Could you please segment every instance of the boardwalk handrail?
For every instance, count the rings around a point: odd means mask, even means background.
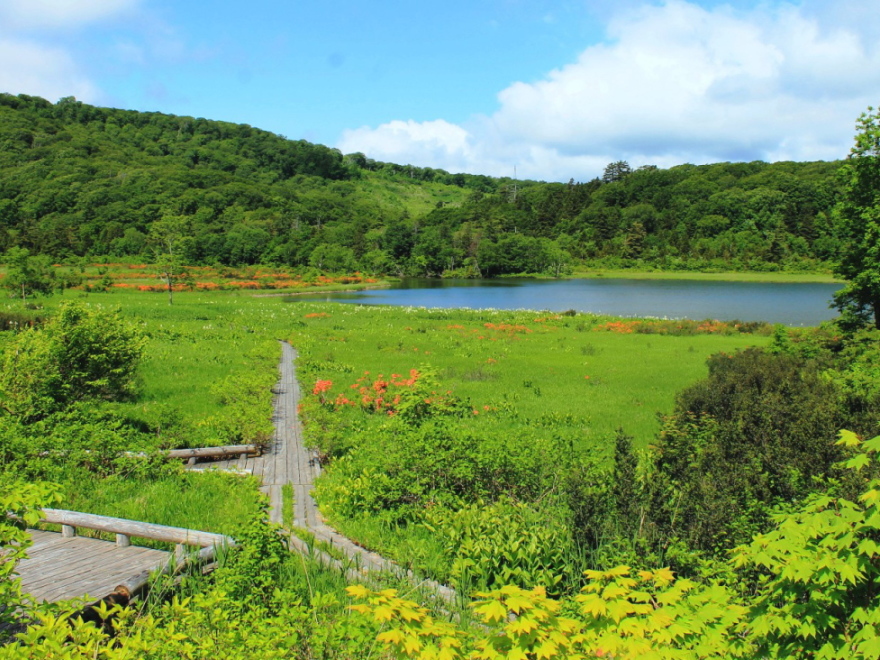
[[[165,454],[170,458],[189,458],[212,457],[236,455],[256,454],[258,455],[262,453],[262,447],[255,444],[244,444],[242,445],[234,445],[185,449],[179,449],[165,450]]]
[[[42,511],[42,521],[62,525],[62,535],[74,537],[76,528],[79,527],[117,534],[117,545],[124,546],[129,545],[129,537],[133,536],[181,545],[188,545],[203,548],[213,548],[219,546],[235,546],[235,541],[231,537],[220,534],[99,515],[66,510],[46,508]]]
[[[158,450],[157,455],[173,459],[188,459],[193,462],[198,458],[213,458],[225,456],[233,456],[262,455],[263,446],[255,444],[217,446],[193,448]],[[151,452],[143,451],[122,451],[120,455],[129,457],[144,458],[151,456]],[[40,456],[66,455],[70,453],[66,450],[49,450],[40,452]],[[84,454],[91,454],[93,450],[84,450]]]

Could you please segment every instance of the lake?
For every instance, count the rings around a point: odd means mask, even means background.
[[[406,280],[390,288],[353,292],[313,294],[291,297],[291,301],[312,300],[419,307],[521,309],[560,311],[570,310],[624,316],[759,321],[796,326],[812,326],[835,317],[836,311],[829,308],[832,296],[842,285],[830,283],[772,283],[672,280],[608,279],[539,280],[517,279],[489,280]]]

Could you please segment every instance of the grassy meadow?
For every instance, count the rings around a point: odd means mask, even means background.
[[[727,324],[620,320],[609,317],[522,311],[415,309],[310,302],[298,298],[260,297],[249,291],[180,291],[170,306],[164,294],[117,287],[108,291],[69,291],[41,301],[42,309],[29,311],[46,316],[65,299],[115,310],[139,327],[148,339],[139,374],[139,392],[135,400],[103,405],[102,409],[138,432],[124,433],[116,446],[123,449],[150,449],[266,441],[271,434],[271,389],[277,378],[278,340],[289,340],[300,352],[300,378],[304,392],[310,393],[318,380],[331,381],[326,397],[347,396],[355,385],[416,370],[432,376],[437,388],[466,403],[468,415],[459,422],[463,427],[512,438],[554,437],[565,441],[552,450],[586,454],[606,462],[613,448],[613,436],[618,427],[634,437],[635,447],[647,446],[660,428],[658,413],[670,412],[677,391],[705,375],[708,355],[767,343],[767,334],[749,334]],[[259,508],[255,482],[247,478],[162,471],[147,475],[128,473],[84,478],[82,470],[59,471],[56,475],[64,487],[61,507],[231,533]],[[423,555],[426,566],[435,560],[435,542],[420,528],[410,527],[403,553]],[[384,531],[369,522],[338,518],[334,521],[366,542],[381,548]],[[372,423],[369,414],[355,406],[347,406],[343,428],[362,429]],[[4,304],[6,312],[25,311],[17,301]],[[305,408],[305,424],[314,422]],[[319,420],[310,432],[319,433]]]
[[[470,423],[503,424],[513,433],[516,424],[553,418],[557,427],[564,426],[578,434],[580,443],[602,452],[604,441],[620,427],[644,446],[659,429],[658,413],[670,412],[677,391],[706,375],[705,361],[710,354],[768,343],[767,336],[741,333],[726,325],[705,326],[716,331],[697,330],[702,324],[677,321],[643,325],[655,333],[641,335],[634,322],[583,314],[571,316],[523,311],[421,309],[303,303],[293,303],[303,326],[289,334],[290,341],[316,360],[319,377],[334,382],[330,395],[344,394],[365,371],[375,376],[409,373],[410,369],[433,370],[442,386],[472,404],[474,418]],[[516,418],[491,414],[498,407],[515,410]],[[315,383],[302,382],[306,390]]]
[[[484,406],[508,406],[526,420],[551,415],[570,417],[587,444],[620,428],[646,444],[659,427],[657,414],[670,411],[676,391],[706,375],[705,360],[713,353],[768,343],[767,334],[743,333],[730,326],[671,321],[638,323],[585,314],[569,315],[527,311],[421,309],[310,302],[296,298],[260,297],[250,292],[197,291],[176,293],[173,306],[161,293],[118,290],[88,293],[72,291],[41,301],[46,315],[64,299],[115,309],[138,324],[149,339],[140,372],[140,394],[134,402],[114,404],[126,415],[152,429],[159,445],[192,446],[248,440],[237,436],[226,415],[234,405],[224,404],[223,384],[235,388],[236,379],[260,378],[262,388],[271,387],[277,376],[278,340],[285,339],[306,353],[319,372],[334,381],[333,394],[343,391],[365,372],[387,375],[425,368],[435,372],[442,386],[471,401],[478,417]],[[9,312],[21,307],[17,301],[3,305]],[[315,383],[302,382],[306,390]]]
[[[718,322],[635,320],[581,314],[516,311],[402,308],[295,302],[297,322],[288,339],[300,350],[299,378],[306,396],[302,408],[307,440],[323,454],[328,467],[316,490],[323,513],[346,535],[427,575],[466,590],[487,588],[486,580],[505,571],[475,570],[491,557],[522,558],[523,582],[551,584],[565,571],[575,583],[584,559],[569,541],[566,483],[573,475],[611,470],[618,428],[631,437],[635,450],[645,449],[661,430],[660,414],[671,413],[677,392],[706,375],[709,355],[769,343],[771,327],[754,324],[746,328]],[[538,555],[523,551],[526,538]]]

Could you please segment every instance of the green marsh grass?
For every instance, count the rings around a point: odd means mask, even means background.
[[[368,519],[348,519],[334,518],[332,522],[344,535],[357,540],[365,546],[384,556],[393,557],[404,567],[413,571],[418,575],[426,575],[442,583],[448,583],[450,575],[451,557],[446,556],[441,541],[420,525],[392,526],[382,522]]]
[[[540,312],[402,309],[389,307],[294,303],[306,325],[290,333],[292,345],[300,345],[319,378],[333,380],[332,395],[345,394],[360,375],[370,372],[370,378],[408,373],[410,369],[430,369],[439,375],[441,386],[470,401],[475,413],[470,423],[505,426],[513,433],[520,424],[568,427],[577,433],[584,447],[604,442],[619,427],[635,437],[639,445],[646,445],[659,429],[658,413],[670,413],[676,392],[707,374],[706,359],[713,353],[766,344],[770,338],[754,334],[698,335],[620,334],[598,328],[612,318],[586,315],[564,316]],[[514,415],[494,415],[492,409],[510,410]],[[305,391],[315,382],[302,382]]]
[[[294,514],[295,496],[293,486],[291,483],[287,483],[282,486],[282,524],[285,529],[289,530],[293,529],[294,523]]]
[[[298,538],[307,544],[310,549],[321,551],[325,553],[332,558],[347,565],[354,561],[349,559],[342,550],[328,542],[318,540],[312,532],[304,528],[291,526],[291,533]]]
[[[498,438],[498,452],[507,449],[511,460],[522,460],[525,443],[551,442],[561,465],[597,461],[607,464],[613,453],[615,431],[621,427],[642,449],[654,439],[660,427],[659,414],[672,412],[676,393],[707,374],[706,359],[713,354],[769,343],[769,335],[741,333],[731,325],[667,322],[650,334],[634,333],[634,322],[589,315],[523,311],[420,309],[295,302],[301,322],[290,333],[290,342],[300,349],[299,376],[304,396],[328,402],[305,419],[307,434],[320,445],[320,428],[331,418],[338,421],[330,427],[338,447],[352,447],[353,457],[371,453],[358,451],[358,443],[370,443],[371,432],[385,415],[367,412],[360,407],[361,386],[370,389],[374,382],[405,379],[412,369],[436,375],[436,392],[449,392],[468,403],[468,414],[454,423],[464,434],[469,427],[477,437]],[[417,494],[409,513],[369,509],[372,478],[364,476],[372,468],[354,458],[360,472],[335,471],[332,462],[319,483],[318,493],[325,496],[324,513],[335,527],[361,544],[437,580],[447,581],[452,573],[452,559],[434,532],[420,524],[420,508],[431,493]],[[567,560],[574,576],[584,567],[583,549],[573,548]],[[345,502],[358,502],[363,492],[364,511]],[[718,334],[691,334],[700,326]],[[346,513],[333,509],[338,503]]]
[[[272,388],[278,377],[279,342],[294,321],[291,308],[276,298],[259,299],[236,293],[184,293],[175,295],[175,303],[170,306],[162,294],[118,291],[84,294],[69,291],[40,301],[44,308],[40,313],[51,313],[63,299],[75,299],[89,304],[119,310],[122,315],[137,323],[149,339],[139,373],[139,392],[134,401],[105,405],[140,430],[139,445],[122,449],[144,450],[143,440],[151,438],[154,446],[185,447],[235,443],[251,439],[235,437],[231,432],[257,414],[263,427],[271,427]],[[95,475],[79,475],[68,483],[62,469],[56,477],[65,487],[65,508],[159,523],[229,533],[253,513],[258,493],[256,480],[236,476],[188,473],[151,480],[123,477],[103,479]],[[222,387],[227,398],[236,391],[236,379],[260,385],[259,406],[225,403],[217,388]],[[0,346],[10,334],[0,333]]]
[[[183,472],[154,479],[118,476],[101,479],[78,479],[63,483],[63,498],[61,508],[152,523],[233,535],[260,511],[261,500],[257,480],[252,477],[219,472]],[[160,547],[164,544],[134,538],[132,543]]]
[[[116,405],[118,412],[152,433],[157,445],[194,446],[230,442],[227,425],[219,422],[232,414],[215,389],[227,379],[261,376],[262,405],[270,404],[280,350],[278,339],[288,339],[301,353],[299,379],[307,397],[317,378],[333,380],[332,395],[354,392],[349,387],[367,371],[371,378],[429,370],[437,374],[438,387],[469,401],[475,414],[461,424],[490,428],[516,438],[525,428],[570,439],[570,450],[608,457],[615,429],[621,427],[644,447],[659,429],[657,414],[671,412],[676,392],[707,374],[705,360],[710,354],[768,343],[769,337],[742,334],[685,336],[622,334],[596,329],[613,318],[523,311],[417,309],[351,305],[255,296],[241,292],[182,292],[171,306],[163,294],[126,291],[83,294],[70,291],[42,302],[49,312],[65,297],[116,309],[139,325],[150,338],[140,373],[140,393],[134,401]],[[170,477],[150,483],[124,479],[84,481],[67,486],[65,507],[167,524],[228,532],[256,506],[256,483],[244,478],[201,474]],[[402,535],[393,529],[357,527],[353,521],[335,521],[351,534],[376,547],[397,547],[393,554],[407,564],[406,555],[418,555],[412,564],[427,566],[432,573],[443,574],[442,559],[432,559],[431,541],[414,528]],[[272,419],[268,408],[263,408],[264,424]],[[362,412],[350,410],[354,423]]]

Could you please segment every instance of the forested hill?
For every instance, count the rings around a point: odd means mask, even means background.
[[[60,260],[77,256],[151,257],[151,225],[171,216],[187,224],[186,261],[193,263],[309,265],[328,270],[362,270],[397,274],[487,276],[521,272],[562,273],[577,259],[608,265],[652,265],[665,268],[812,269],[836,255],[839,243],[831,212],[838,194],[837,163],[746,163],[631,169],[623,162],[610,164],[601,180],[569,184],[525,182],[386,163],[302,141],[293,141],[249,126],[202,119],[94,107],[68,98],[54,104],[36,97],[0,94],[0,251],[19,246]]]

